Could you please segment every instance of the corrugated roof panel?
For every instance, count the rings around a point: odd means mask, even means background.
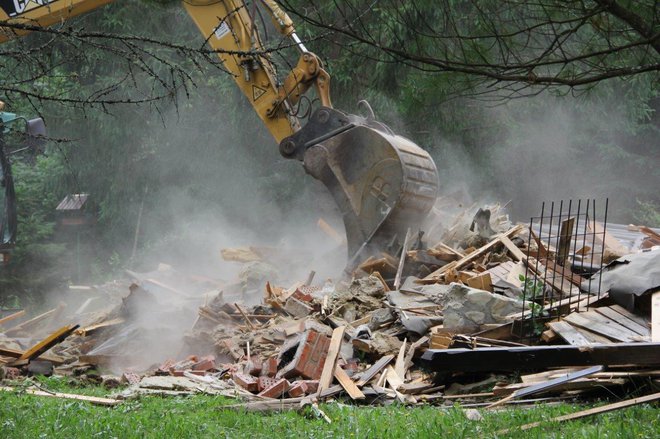
[[[69,194],[62,200],[56,208],[57,211],[80,210],[86,202],[88,198],[88,194]]]

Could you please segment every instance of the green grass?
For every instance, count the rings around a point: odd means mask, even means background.
[[[235,401],[226,398],[202,395],[186,397],[143,397],[112,408],[96,406],[82,402],[4,392],[0,392],[0,438],[74,438],[109,437],[222,438],[271,438],[275,437],[346,438],[433,437],[456,438],[496,437],[496,431],[581,410],[587,407],[575,405],[540,406],[530,409],[510,409],[494,412],[483,412],[484,421],[468,421],[460,408],[441,409],[433,406],[409,408],[398,405],[383,407],[354,406],[334,403],[320,405],[323,411],[333,420],[332,425],[316,418],[308,411],[265,414],[239,412],[220,408]],[[643,405],[584,419],[560,424],[547,422],[541,427],[525,432],[513,433],[505,437],[610,438],[615,437],[648,438],[660,438],[660,412],[655,406]],[[49,390],[100,396],[106,395],[107,391],[98,387],[73,387],[64,379],[41,379]]]

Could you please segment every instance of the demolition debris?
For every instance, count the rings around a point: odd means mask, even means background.
[[[650,394],[619,406],[656,400],[660,374],[660,233],[645,226],[619,226],[597,221],[595,200],[547,205],[529,224],[512,224],[499,206],[473,206],[432,225],[428,233],[416,235],[409,232],[400,252],[375,254],[359,263],[348,280],[315,280],[314,271],[303,281],[282,285],[273,256],[279,249],[251,247],[221,250],[224,260],[243,265],[237,280],[229,282],[187,275],[163,264],[153,273],[128,272],[130,281],[72,288],[70,294],[86,297],[75,310],[64,303],[35,316],[19,309],[0,315],[0,365],[6,384],[0,391],[13,391],[9,384],[29,375],[63,374],[100,383],[116,392],[102,399],[27,389],[30,394],[74,399],[111,406],[139,394],[177,395],[204,392],[237,399],[231,408],[253,411],[288,410],[310,405],[323,417],[316,403],[345,397],[360,405],[393,402],[491,408],[511,403],[587,398],[611,394],[622,396],[633,390]],[[322,221],[324,232],[339,235]]]

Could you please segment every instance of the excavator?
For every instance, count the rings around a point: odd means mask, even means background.
[[[346,233],[348,268],[357,261],[385,250],[395,253],[401,249],[407,233],[418,228],[436,200],[439,186],[436,166],[429,154],[410,140],[394,133],[388,126],[376,120],[367,102],[361,101],[367,115],[350,114],[333,108],[330,96],[330,77],[321,59],[309,50],[296,32],[290,16],[273,0],[257,0],[258,5],[270,16],[275,27],[300,52],[298,62],[283,79],[278,76],[254,23],[253,6],[237,0],[183,0],[183,6],[199,29],[207,44],[214,50],[279,146],[279,152],[283,157],[300,161],[306,172],[323,183],[330,192],[341,213]],[[24,28],[51,26],[109,3],[114,0],[0,0],[0,44],[28,32],[6,24],[25,24]],[[5,248],[12,246],[16,228],[10,213],[15,211],[11,178],[4,178],[6,230],[14,230],[14,234],[6,234]],[[295,115],[295,107],[312,86],[315,90],[320,104],[302,124]],[[2,175],[11,177],[8,158],[2,157]]]

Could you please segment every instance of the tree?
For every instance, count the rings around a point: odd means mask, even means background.
[[[533,2],[514,0],[447,0],[437,1],[415,0],[387,0],[368,4],[353,0],[336,1],[330,6],[313,2],[311,7],[301,8],[285,0],[291,13],[313,26],[331,35],[330,39],[353,53],[388,63],[404,64],[430,73],[453,72],[467,75],[473,81],[466,85],[475,93],[487,93],[493,98],[493,90],[506,91],[501,96],[517,96],[536,93],[547,87],[585,87],[610,78],[627,78],[660,70],[660,12],[656,1],[594,0],[540,0]]]

